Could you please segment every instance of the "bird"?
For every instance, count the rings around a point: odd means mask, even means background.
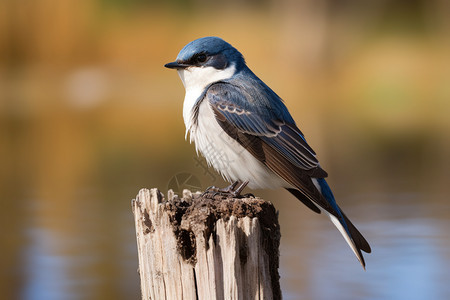
[[[163,65],[167,68],[176,70],[185,88],[185,95],[183,105],[183,117],[186,128],[185,139],[189,136],[190,143],[194,142],[197,153],[201,153],[212,167],[222,175],[225,180],[232,183],[229,187],[221,189],[212,187],[213,191],[239,196],[243,189],[247,186],[252,189],[271,189],[284,188],[315,213],[323,213],[329,217],[365,269],[365,262],[362,252],[371,253],[371,248],[368,242],[339,207],[326,180],[327,172],[321,167],[314,151],[309,145],[281,98],[267,85],[250,70],[242,54],[230,44],[219,37],[207,36],[191,41],[183,47],[174,61]]]

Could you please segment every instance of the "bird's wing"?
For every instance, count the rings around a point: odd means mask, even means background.
[[[327,177],[326,171],[321,170],[315,153],[312,148],[308,145],[303,135],[294,122],[285,120],[286,115],[290,116],[286,108],[278,97],[278,108],[272,103],[265,101],[266,105],[254,100],[257,95],[251,94],[251,90],[246,92],[228,83],[215,83],[207,90],[207,97],[210,104],[216,112],[216,117],[226,120],[240,132],[246,134],[259,137],[265,143],[282,155],[293,165],[305,171],[316,170],[320,169],[321,177]]]
[[[360,250],[370,252],[370,246],[364,238],[337,206],[333,196],[328,197],[319,191],[313,183],[312,178],[322,178],[327,177],[327,173],[321,168],[313,150],[307,143],[302,133],[296,126],[280,98],[273,93],[266,93],[267,97],[277,97],[270,99],[264,99],[265,95],[257,91],[228,83],[220,82],[210,86],[205,96],[215,113],[216,119],[225,132],[237,141],[266,166],[297,189],[287,189],[307,206],[316,212],[320,212],[319,207],[338,220],[354,243],[354,247],[349,243],[364,267],[364,261]],[[340,232],[345,236],[344,232]]]
[[[302,192],[306,197],[303,202],[314,211],[318,212],[317,208],[304,202],[312,201],[331,213],[338,215],[331,204],[330,205],[313,184],[310,177],[319,178],[327,177],[327,173],[321,168],[313,150],[306,142],[303,135],[294,123],[285,120],[291,118],[280,98],[273,99],[272,103],[260,101],[255,101],[255,97],[261,97],[261,95],[252,94],[246,90],[228,83],[217,83],[210,86],[205,96],[215,113],[216,119],[221,126],[230,136],[236,140],[259,160],[282,178]]]

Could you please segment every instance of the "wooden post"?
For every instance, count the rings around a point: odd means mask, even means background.
[[[237,199],[218,196],[202,197],[199,193],[193,194],[185,189],[182,199],[169,190],[167,201],[157,189],[142,189],[132,203],[135,221],[141,283],[142,299],[206,299],[281,299],[278,268],[279,264],[279,250],[280,234],[277,213],[272,203],[258,198],[245,198]]]

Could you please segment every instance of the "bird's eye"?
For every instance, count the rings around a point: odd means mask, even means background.
[[[205,62],[207,58],[206,54],[200,54],[196,56],[196,61],[200,63],[201,63]]]

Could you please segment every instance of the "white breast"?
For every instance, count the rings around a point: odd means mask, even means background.
[[[178,73],[182,81],[186,91],[183,107],[183,116],[186,127],[186,134],[192,125],[192,111],[194,106],[206,87],[212,83],[222,80],[231,78],[234,74],[236,70],[235,65],[231,65],[224,70],[219,70],[212,67],[191,67],[184,69],[179,69]]]
[[[249,152],[223,130],[215,118],[214,113],[209,103],[205,100],[200,104],[197,125],[192,127],[190,131],[191,141],[194,140],[197,151],[200,151],[206,159],[209,165],[213,166],[228,181],[232,182],[237,180],[244,181],[249,181],[248,186],[253,189],[262,188],[271,188],[288,187],[288,184],[259,161]]]
[[[198,118],[195,124],[193,118],[193,109],[206,87],[212,83],[232,77],[236,70],[235,65],[231,65],[223,70],[218,70],[212,67],[194,67],[177,70],[186,90],[186,94],[183,106],[183,116],[186,127],[186,134],[190,132],[190,142],[195,142],[197,152],[201,152],[206,159],[209,165],[213,166],[227,181],[249,181],[248,187],[253,188],[275,188],[289,186],[286,182],[276,175],[254,157],[243,147],[228,135],[220,126],[215,118],[214,113],[207,100],[203,100],[199,105]]]

